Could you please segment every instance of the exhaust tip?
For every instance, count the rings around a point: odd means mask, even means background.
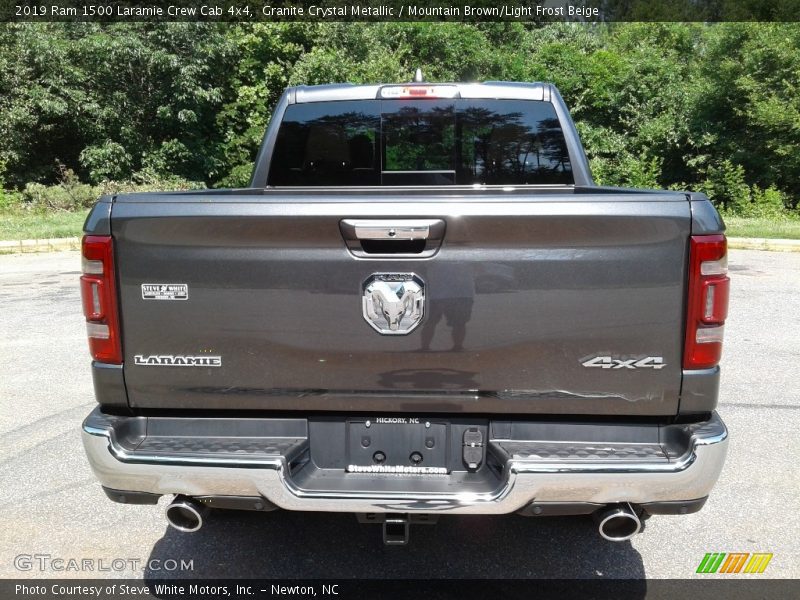
[[[629,540],[641,531],[641,521],[628,503],[627,505],[613,506],[603,509],[597,513],[595,518],[598,522],[598,531],[603,538],[609,541],[616,542],[620,542]]]
[[[189,533],[198,531],[202,526],[204,522],[204,518],[208,512],[208,508],[190,498],[181,496],[177,496],[165,509],[165,515],[170,526],[180,531]]]

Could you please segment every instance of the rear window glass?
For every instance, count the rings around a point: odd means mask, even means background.
[[[547,102],[511,100],[410,100],[402,99],[322,102],[290,105],[286,111],[277,136],[268,182],[274,186],[444,185],[485,184],[490,185],[573,184],[572,172],[564,138],[553,105]]]

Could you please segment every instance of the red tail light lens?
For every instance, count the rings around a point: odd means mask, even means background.
[[[96,361],[121,365],[122,359],[113,253],[113,241],[111,236],[84,236],[82,243],[82,270],[83,274],[80,278],[83,310],[87,323],[87,333],[89,340],[90,353]]]
[[[684,369],[701,369],[714,367],[718,364],[721,357],[724,323],[727,316],[730,280],[727,274],[727,243],[724,234],[692,236],[690,242],[686,339],[684,358]]]

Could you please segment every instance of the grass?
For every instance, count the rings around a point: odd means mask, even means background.
[[[794,218],[779,219],[759,218],[725,217],[726,233],[727,237],[794,239],[800,239],[800,219]]]
[[[80,236],[88,210],[73,212],[62,211],[47,213],[17,212],[19,211],[0,212],[0,240],[40,239],[69,237]]]

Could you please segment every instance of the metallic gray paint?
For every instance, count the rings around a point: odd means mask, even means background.
[[[570,158],[574,180],[576,186],[594,186],[594,181],[590,172],[589,164],[575,126],[570,114],[559,92],[553,85],[548,86],[550,93],[550,100],[553,104],[565,137],[566,145]]]
[[[417,410],[421,405],[432,411],[645,415],[676,414],[681,376],[683,305],[689,205],[681,194],[578,194],[519,193],[512,202],[492,193],[441,202],[434,191],[415,198],[388,190],[367,195],[325,194],[286,195],[276,190],[265,192],[258,203],[253,196],[174,196],[121,197],[113,209],[118,267],[127,390],[132,407],[329,410]],[[444,219],[447,230],[440,251],[431,259],[359,259],[349,254],[339,229],[341,219],[389,218]],[[416,272],[426,283],[429,291],[426,321],[407,337],[378,337],[361,316],[361,283],[374,272]],[[665,369],[630,372],[584,369],[578,359],[593,353],[664,356]],[[222,355],[222,369],[147,369],[133,365],[133,354],[204,354]],[[190,301],[154,303],[140,300],[142,281],[183,281],[193,290]],[[458,319],[467,332],[461,350],[449,351]],[[427,348],[423,335],[427,322],[436,342]],[[430,317],[438,311],[446,317],[437,323]]]
[[[127,412],[129,408],[127,394],[125,387],[122,365],[107,364],[94,361],[92,363],[92,375],[95,394],[98,403],[107,407],[123,410]]]
[[[265,187],[271,161],[273,149],[277,138],[279,128],[286,108],[290,103],[294,103],[294,88],[290,88],[283,93],[274,109],[273,114],[256,158],[250,184],[250,188],[261,188]]]
[[[102,196],[96,203],[88,214],[83,227],[84,232],[89,235],[111,235],[111,213],[114,196]]]
[[[728,434],[715,412],[707,422],[667,425],[676,413],[708,415],[716,405],[720,370],[681,370],[688,235],[724,231],[721,218],[703,194],[595,187],[577,132],[560,95],[550,84],[458,84],[460,97],[533,99],[553,103],[564,130],[576,185],[571,186],[264,189],[277,131],[286,107],[292,103],[376,97],[380,86],[345,85],[289,88],[279,101],[256,160],[250,188],[128,195],[101,198],[86,220],[85,233],[114,234],[125,366],[92,364],[97,400],[118,416],[92,412],[81,434],[93,470],[105,488],[149,494],[263,499],[286,509],[381,513],[392,512],[508,513],[538,504],[593,506],[626,501],[688,512],[687,499],[706,497],[723,466]],[[509,416],[479,425],[491,432],[489,453],[480,473],[453,472],[427,481],[344,474],[336,451],[344,437],[343,414],[426,414],[445,413],[453,432],[461,432],[471,413]],[[370,328],[361,315],[362,281],[375,272],[415,272],[425,281],[427,298],[423,322],[407,336],[383,337]],[[368,255],[346,226],[352,220],[439,219],[435,244],[418,255]],[[222,368],[145,368],[132,364],[134,354],[222,355]],[[615,356],[664,356],[664,369],[614,370],[582,368],[580,358],[599,354]],[[143,302],[140,284],[149,281],[185,281],[193,290],[187,302]],[[212,418],[214,409],[311,412],[329,415],[312,419]],[[165,409],[201,409],[167,418],[123,417],[120,413],[158,414]],[[215,435],[237,437],[237,452],[220,452]],[[566,415],[562,422],[520,420],[524,414]],[[616,417],[663,416],[637,425]],[[584,455],[593,442],[608,443],[588,461]],[[606,421],[569,420],[568,415],[602,415]]]
[[[712,234],[723,233],[726,228],[721,216],[704,194],[698,193],[689,193],[688,195],[691,201],[692,223],[692,235]]]
[[[720,366],[709,369],[695,370],[684,370],[679,413],[684,414],[696,413],[701,414],[709,413],[717,407],[718,402],[720,379]]]

